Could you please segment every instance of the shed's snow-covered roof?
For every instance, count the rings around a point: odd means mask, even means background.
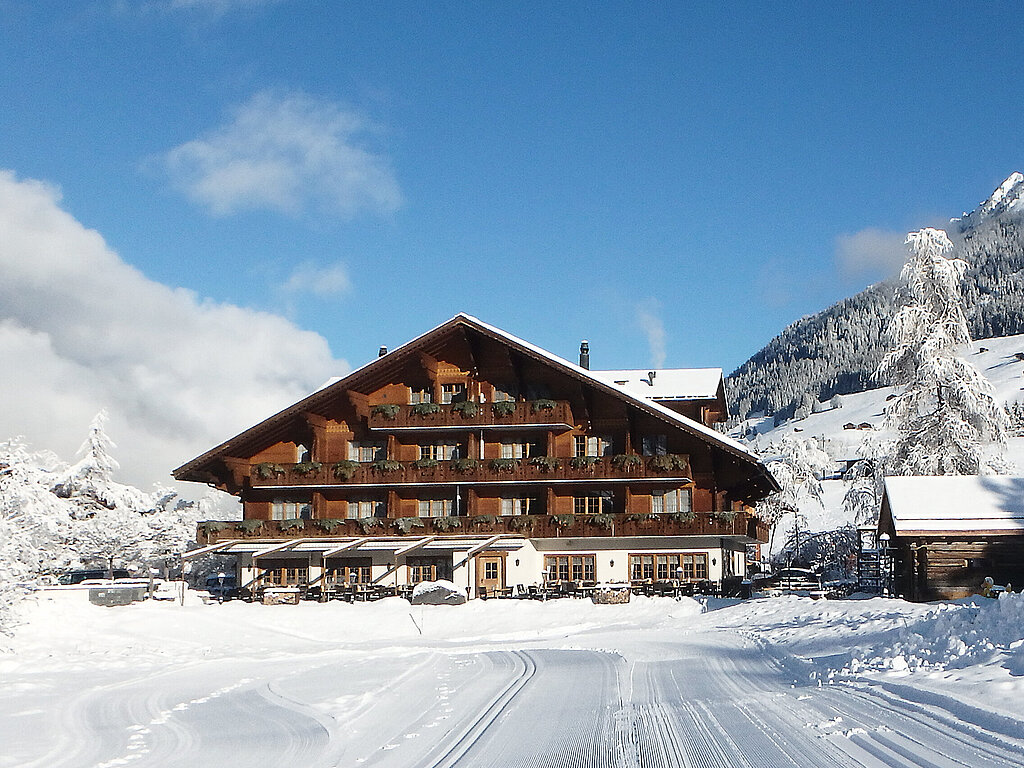
[[[897,535],[994,533],[1003,535],[1024,534],[1024,477],[992,476],[902,476],[885,478],[885,491]]]
[[[598,370],[592,371],[593,375],[620,386],[635,397],[660,400],[716,399],[722,382],[722,368],[699,368],[695,369]]]

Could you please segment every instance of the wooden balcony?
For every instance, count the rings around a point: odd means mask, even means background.
[[[230,540],[277,540],[294,538],[399,537],[420,537],[426,535],[487,535],[506,534],[535,538],[559,538],[653,536],[701,536],[741,538],[752,541],[768,541],[768,525],[755,516],[742,511],[727,515],[712,513],[695,513],[691,519],[670,514],[656,515],[611,514],[607,515],[537,515],[503,516],[483,515],[468,517],[432,518],[374,518],[370,520],[350,520],[344,519],[222,522],[199,523],[197,541],[202,546]]]
[[[381,405],[371,407],[367,423],[371,430],[387,431],[402,430],[446,430],[494,428],[522,429],[529,428],[550,428],[571,429],[573,425],[572,411],[567,401],[528,401],[501,403],[472,403],[409,405]]]
[[[361,464],[342,462],[335,464],[261,464],[253,466],[250,473],[251,486],[255,488],[354,486],[407,486],[441,484],[491,485],[512,484],[591,483],[605,481],[693,479],[688,456],[646,457],[631,455],[624,457],[596,457],[589,459],[538,457],[534,459],[457,460],[436,462],[432,467],[415,462],[396,462],[390,461]]]

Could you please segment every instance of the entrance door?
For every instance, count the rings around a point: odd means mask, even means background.
[[[500,555],[492,555],[482,554],[477,557],[477,595],[485,594],[489,596],[494,594],[505,587],[504,558]]]

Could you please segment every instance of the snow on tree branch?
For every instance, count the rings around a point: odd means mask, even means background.
[[[906,304],[896,313],[887,331],[890,347],[875,374],[880,378],[888,378],[903,388],[888,406],[885,424],[899,433],[885,468],[888,473],[907,475],[986,474],[1007,471],[1002,458],[1006,437],[1006,415],[996,400],[991,385],[978,370],[957,355],[957,349],[970,341],[959,284],[968,266],[964,261],[947,257],[953,246],[944,231],[927,228],[907,235],[910,257],[901,274],[906,283]]]

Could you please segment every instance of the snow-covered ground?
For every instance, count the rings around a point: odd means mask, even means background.
[[[739,429],[755,428],[759,434],[747,443],[753,450],[765,456],[771,455],[770,446],[785,435],[814,439],[823,450],[837,460],[856,459],[863,439],[889,439],[896,436],[884,427],[886,399],[896,391],[894,387],[884,387],[839,397],[841,407],[833,409],[829,403],[820,404],[821,410],[802,419],[793,419],[774,425],[771,420],[753,420]],[[974,341],[963,353],[964,358],[980,370],[993,386],[997,400],[1006,405],[1024,401],[1024,359],[1018,358],[1018,353],[1024,358],[1024,334]],[[810,531],[830,530],[851,522],[843,509],[843,498],[848,486],[840,480],[825,480],[822,506],[806,503],[800,507]],[[1011,474],[1024,474],[1024,437],[1009,438],[1006,457],[1013,467]],[[870,429],[843,429],[846,424],[870,425]]]
[[[372,604],[205,605],[191,592],[184,602],[150,602],[108,609],[89,604],[84,590],[45,591],[23,609],[23,622],[0,658],[0,766],[360,766],[619,766],[1024,765],[1024,596],[922,606],[880,598],[817,602],[795,597],[732,602],[634,598],[630,604],[596,606],[587,601],[474,601],[462,606],[412,606],[397,597]]]

